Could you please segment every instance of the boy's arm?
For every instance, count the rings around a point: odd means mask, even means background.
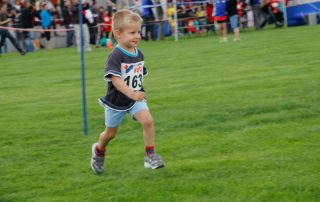
[[[145,98],[145,93],[140,91],[135,91],[130,88],[126,85],[124,81],[122,81],[120,77],[112,75],[112,83],[117,89],[118,90],[125,95],[131,99],[135,100],[136,101],[143,101]]]

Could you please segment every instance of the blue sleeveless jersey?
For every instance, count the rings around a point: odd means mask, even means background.
[[[215,8],[214,16],[226,16],[226,0],[214,0]]]

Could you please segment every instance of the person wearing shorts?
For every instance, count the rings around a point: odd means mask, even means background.
[[[219,26],[219,30],[220,42],[227,42],[227,19],[226,4],[226,0],[214,0],[214,13],[215,19],[217,22]]]
[[[240,39],[240,32],[238,18],[237,0],[227,0],[227,12],[229,19],[230,24],[234,35],[234,41],[239,41]]]
[[[108,84],[107,92],[105,97],[99,99],[99,103],[105,108],[105,129],[100,135],[99,141],[92,145],[92,155],[90,165],[94,173],[101,174],[104,170],[104,164],[106,151],[108,143],[116,136],[119,127],[127,112],[136,120],[141,123],[143,129],[143,133],[145,148],[144,167],[154,169],[165,167],[160,155],[156,154],[154,148],[155,141],[153,120],[145,98],[145,92],[143,86],[143,78],[147,73],[144,63],[144,54],[136,47],[141,38],[141,26],[143,19],[136,13],[125,9],[117,12],[113,15],[112,31],[118,44],[110,54],[106,62],[104,77]]]

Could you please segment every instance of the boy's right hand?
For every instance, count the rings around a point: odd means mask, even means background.
[[[145,98],[145,93],[140,91],[135,91],[132,95],[131,99],[132,99],[136,101],[143,101]]]

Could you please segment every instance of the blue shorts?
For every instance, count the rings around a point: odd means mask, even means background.
[[[114,128],[119,126],[123,120],[127,112],[128,113],[134,118],[134,115],[138,112],[145,109],[148,110],[150,110],[149,109],[146,102],[145,101],[143,102],[136,102],[133,107],[126,111],[119,111],[109,108],[105,108],[105,123],[106,127],[110,128]]]
[[[238,15],[234,15],[229,18],[232,30],[233,29],[235,29],[239,27],[238,24]]]

